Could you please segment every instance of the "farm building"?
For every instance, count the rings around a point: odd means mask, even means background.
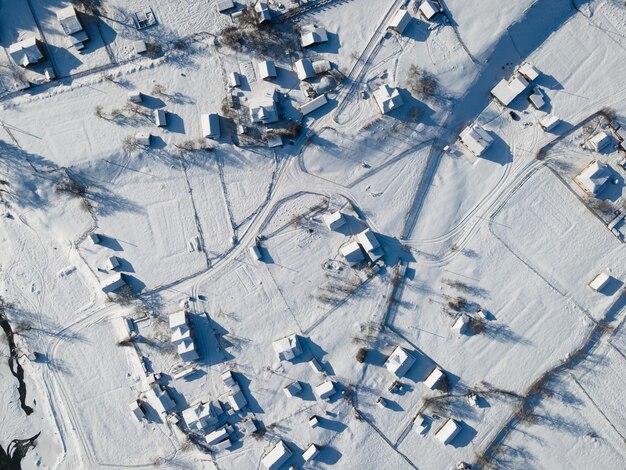
[[[319,426],[319,419],[316,415],[312,415],[309,419],[309,424],[311,428],[315,428]]]
[[[298,77],[301,81],[315,76],[315,71],[313,67],[312,63],[310,59],[305,58],[299,60],[295,62],[295,67],[296,73]]]
[[[249,248],[249,252],[251,256],[254,260],[258,261],[262,259],[262,256],[259,247],[256,245],[251,245]]]
[[[279,119],[275,101],[273,98],[267,97],[265,98],[261,98],[250,104],[249,110],[250,112],[250,118],[253,123],[261,123],[266,124],[275,122]]]
[[[196,405],[189,407],[182,411],[181,415],[184,422],[188,429],[192,431],[197,430],[201,431],[217,423],[218,421],[216,416],[215,416],[209,403],[200,403]]]
[[[106,269],[108,270],[112,270],[118,267],[119,265],[119,260],[116,256],[112,256],[108,258],[106,264]]]
[[[237,411],[241,410],[247,406],[247,401],[242,391],[241,391],[237,385],[237,389],[234,389],[228,397],[228,402],[233,410]]]
[[[181,341],[177,345],[177,352],[182,360],[188,362],[196,360],[200,357],[199,356],[196,351],[194,342],[190,339],[186,339]]]
[[[319,74],[327,72],[331,70],[332,66],[330,61],[326,60],[317,60],[312,62],[312,66],[314,70],[315,74]]]
[[[544,94],[543,93],[540,88],[536,87],[533,90],[532,94],[529,96],[529,100],[533,106],[537,109],[541,109],[545,104]]]
[[[201,117],[202,132],[204,137],[208,138],[215,139],[220,137],[220,126],[219,115],[215,113],[211,114],[202,114]]]
[[[487,150],[493,141],[492,136],[480,126],[476,124],[464,128],[459,137],[461,143],[475,155],[480,156]]]
[[[153,384],[153,385],[145,394],[146,398],[152,407],[160,414],[164,414],[174,410],[176,407],[175,402],[171,398],[167,390],[163,389],[157,384]]]
[[[435,367],[433,370],[425,380],[424,383],[427,387],[431,389],[435,389],[438,384],[439,384],[441,380],[445,378],[445,374],[439,367]]]
[[[233,87],[239,87],[241,84],[240,76],[239,73],[235,72],[231,72],[228,76],[229,86]]]
[[[589,284],[590,288],[597,292],[601,291],[608,283],[610,279],[610,278],[606,273],[601,273],[594,277],[594,278]]]
[[[88,238],[93,246],[101,243],[101,240],[98,234],[92,233],[90,234],[89,234]]]
[[[44,58],[39,40],[34,35],[10,45],[8,49],[8,52],[14,62],[18,65],[24,67],[37,63]]]
[[[326,29],[321,27],[317,27],[313,28],[306,28],[302,30],[301,36],[300,40],[302,47],[306,47],[326,42],[328,41],[328,37]]]
[[[138,104],[142,102],[142,96],[141,92],[137,91],[132,91],[128,93],[127,98],[128,102]]]
[[[309,462],[309,461],[314,459],[319,453],[319,448],[314,444],[310,444],[307,448],[303,453],[302,457],[305,462]]]
[[[322,94],[308,102],[304,104],[300,107],[300,111],[304,117],[305,116],[314,111],[318,109],[324,105],[328,102],[325,94]]]
[[[122,273],[117,273],[108,277],[101,282],[101,288],[104,293],[109,293],[113,292],[122,287],[126,285],[126,282],[123,277]]]
[[[539,121],[540,126],[542,127],[544,131],[548,132],[550,131],[560,123],[560,119],[556,116],[549,114],[545,116]]]
[[[458,318],[453,325],[452,329],[460,334],[462,334],[466,332],[468,328],[469,324],[469,317],[465,314],[461,314]]]
[[[340,248],[340,252],[350,266],[354,266],[365,259],[362,251],[359,244],[355,240],[345,245]]]
[[[593,149],[598,152],[602,151],[606,146],[610,144],[611,138],[606,132],[602,131],[592,136],[589,140],[589,142]]]
[[[491,90],[491,94],[500,102],[505,106],[507,106],[521,93],[528,87],[529,83],[524,77],[517,75],[508,80],[503,79]]]
[[[356,235],[356,239],[359,244],[367,254],[371,261],[375,262],[383,256],[383,252],[378,240],[372,231],[368,228],[361,232]]]
[[[171,335],[171,342],[176,345],[177,351],[183,361],[193,361],[199,358],[199,357],[195,349],[195,345],[192,337],[186,311],[182,309],[181,311],[171,314],[168,318]]]
[[[258,63],[257,68],[259,74],[259,78],[266,80],[270,80],[277,77],[277,73],[275,65],[273,61],[264,60]]]
[[[133,47],[135,54],[139,55],[144,53],[147,52],[147,46],[144,40],[137,40],[132,42]]]
[[[404,104],[399,92],[397,88],[392,88],[385,84],[383,84],[372,94],[379,108],[381,113],[386,114],[400,107]]]
[[[314,373],[323,373],[324,371],[321,366],[319,362],[316,358],[312,358],[308,363],[311,369]]]
[[[297,334],[293,334],[275,341],[274,340],[273,347],[277,355],[279,360],[284,361],[292,360],[302,354],[302,350],[300,347],[298,339],[296,335]]]
[[[398,34],[402,34],[410,22],[412,18],[406,9],[400,9],[392,19],[388,26],[388,28],[393,30],[397,32]]]
[[[325,214],[322,218],[327,227],[331,230],[335,230],[345,225],[345,219],[343,215],[340,211],[337,211],[329,214]]]
[[[530,82],[534,80],[539,77],[540,72],[533,65],[528,62],[523,62],[518,68],[518,73],[523,76],[526,80]]]
[[[269,9],[269,7],[267,3],[262,1],[258,1],[255,5],[254,8],[258,16],[260,24],[261,23],[271,20],[271,13]]]
[[[320,399],[324,400],[328,399],[335,394],[336,391],[333,383],[331,380],[327,380],[315,386],[315,393]]]
[[[592,196],[597,196],[604,190],[612,175],[612,172],[606,164],[593,160],[590,164],[581,171],[574,179],[581,188],[588,194]]]
[[[138,400],[134,400],[130,403],[129,407],[130,409],[132,414],[140,421],[145,417],[145,412],[140,401]]]
[[[269,453],[262,458],[261,462],[264,467],[268,470],[275,470],[279,468],[291,457],[292,453],[290,449],[280,440]]]
[[[437,431],[435,435],[437,439],[445,445],[449,444],[456,436],[460,431],[461,429],[458,423],[454,419],[449,418],[441,428]]]
[[[228,430],[226,426],[223,426],[215,430],[205,436],[205,442],[209,445],[214,445],[229,439],[229,434]]]
[[[155,109],[153,114],[155,123],[156,126],[161,127],[166,127],[167,123],[166,112],[162,109]]]
[[[418,413],[414,420],[413,421],[413,425],[415,429],[418,434],[422,434],[426,428],[426,421],[423,415],[419,413]]]
[[[68,38],[70,45],[78,50],[84,49],[84,44],[88,39],[88,35],[84,30],[76,11],[72,5],[70,5],[57,11],[57,18],[63,30]]]
[[[302,387],[299,381],[294,381],[283,387],[283,391],[287,397],[294,397],[298,395],[302,392]]]
[[[413,365],[415,362],[415,358],[401,346],[397,346],[385,362],[385,368],[401,379]]]
[[[428,21],[436,14],[441,10],[437,7],[432,0],[423,0],[419,7],[419,11],[423,18]]]

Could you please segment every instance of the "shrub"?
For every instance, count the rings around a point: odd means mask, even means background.
[[[356,358],[357,362],[362,363],[364,363],[366,359],[368,353],[368,349],[363,347],[357,351]]]

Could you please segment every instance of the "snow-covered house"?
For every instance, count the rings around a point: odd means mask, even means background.
[[[233,410],[237,411],[241,410],[247,406],[247,401],[242,391],[238,388],[232,390],[228,397],[228,402]]]
[[[414,426],[416,431],[418,434],[422,434],[426,428],[426,421],[424,417],[421,413],[418,413],[415,418],[413,422],[413,426]]]
[[[138,104],[142,102],[142,96],[141,92],[137,91],[132,91],[128,93],[127,98],[128,102],[134,103]]]
[[[177,352],[180,357],[183,361],[189,362],[197,360],[199,356],[196,351],[194,342],[190,339],[186,339],[177,343]]]
[[[299,381],[294,381],[283,387],[283,391],[287,397],[294,397],[299,395],[302,391],[302,387]]]
[[[449,418],[439,430],[435,433],[435,437],[441,442],[445,445],[449,444],[456,436],[460,432],[461,428],[459,424],[453,419]]]
[[[145,412],[141,403],[139,400],[133,400],[129,405],[132,414],[140,421],[145,417]]]
[[[205,436],[205,442],[209,445],[215,445],[228,439],[229,439],[229,434],[227,426],[223,426],[215,430]]]
[[[299,342],[296,334],[292,334],[285,337],[275,341],[274,340],[273,347],[277,355],[279,360],[284,361],[292,360],[302,354],[302,350],[299,344]]]
[[[37,63],[44,58],[39,41],[35,36],[30,36],[18,42],[11,44],[8,49],[8,52],[14,62],[18,65],[24,67]]]
[[[302,457],[305,462],[308,462],[316,457],[319,453],[319,448],[314,444],[310,444],[304,452],[303,451]]]
[[[610,144],[611,138],[606,132],[600,131],[594,135],[589,139],[589,143],[596,152],[602,151],[606,146]]]
[[[270,452],[263,457],[261,461],[262,465],[268,470],[275,470],[282,466],[291,456],[292,454],[291,450],[286,446],[281,439],[273,448]]]
[[[78,50],[84,49],[84,44],[88,39],[88,35],[84,30],[76,11],[72,5],[68,5],[68,6],[57,11],[57,18],[63,30],[67,36],[70,44]]]
[[[220,137],[220,126],[219,115],[215,113],[210,114],[201,114],[201,121],[203,136],[207,138],[215,139]]]
[[[312,66],[315,73],[315,74],[319,74],[327,72],[331,70],[332,66],[331,62],[330,61],[321,59],[322,60],[317,60],[312,62]]]
[[[145,393],[146,398],[150,405],[160,414],[165,414],[169,412],[174,410],[176,406],[174,401],[171,398],[167,390],[163,389],[157,384],[155,382]]]
[[[335,230],[345,225],[345,219],[343,215],[340,211],[336,211],[329,214],[325,214],[322,218],[327,227],[331,230]]]
[[[372,231],[368,228],[361,232],[356,235],[356,240],[362,248],[366,253],[372,262],[375,262],[383,256],[383,251],[378,240]]]
[[[453,330],[460,334],[464,334],[467,330],[469,325],[469,318],[466,314],[462,313],[455,322],[452,327]]]
[[[214,413],[210,403],[201,403],[189,407],[182,411],[181,416],[187,428],[191,431],[201,431],[206,429],[213,425],[217,424],[218,420]]]
[[[318,360],[316,358],[312,358],[308,363],[313,373],[323,373],[324,371]]]
[[[180,311],[172,314],[168,318],[171,335],[171,342],[176,345],[177,352],[183,361],[193,361],[199,358],[199,357],[195,349],[194,341],[191,335],[190,327],[188,322],[187,313],[184,309]]]
[[[544,94],[543,93],[540,88],[536,87],[533,90],[533,91],[529,97],[529,100],[533,106],[537,109],[541,109],[545,104]]]
[[[354,266],[365,259],[362,251],[359,244],[355,240],[345,245],[340,248],[340,252],[350,266]]]
[[[298,78],[302,81],[315,76],[315,71],[312,64],[311,59],[304,58],[295,62],[295,68]]]
[[[313,28],[305,28],[302,30],[300,40],[302,47],[306,47],[326,42],[328,41],[328,37],[326,29],[322,27],[315,27]]]
[[[415,362],[415,358],[410,353],[400,346],[397,346],[392,353],[384,363],[385,368],[401,379],[413,365]]]
[[[167,126],[167,122],[166,113],[163,109],[155,109],[153,114],[155,123],[156,126],[161,127],[165,127]]]
[[[592,196],[597,196],[604,190],[612,175],[612,172],[606,164],[593,160],[590,164],[581,171],[574,179],[581,188],[588,194]]]
[[[106,265],[106,269],[109,270],[113,270],[119,266],[119,259],[115,256],[110,256],[107,260]]]
[[[386,114],[400,107],[404,104],[399,92],[397,88],[390,88],[387,84],[383,84],[378,89],[374,91],[373,96],[379,108],[381,113]]]
[[[538,77],[540,73],[538,69],[534,67],[531,63],[527,62],[523,62],[518,68],[518,73],[523,76],[526,80],[530,82],[534,80]]]
[[[269,7],[267,3],[262,1],[258,1],[255,5],[254,8],[258,16],[260,24],[261,23],[271,20],[271,13],[269,9]]]
[[[229,86],[233,87],[233,88],[241,86],[241,82],[239,73],[235,72],[231,72],[228,76]]]
[[[88,238],[90,242],[92,245],[96,245],[101,243],[101,240],[99,235],[95,233],[92,233],[88,235]]]
[[[318,416],[314,415],[312,415],[309,419],[309,424],[311,428],[315,428],[319,426],[319,420]]]
[[[473,123],[473,125],[466,127],[461,133],[459,137],[461,143],[475,155],[480,157],[489,147],[493,141],[493,137],[479,125]]]
[[[300,107],[300,111],[304,117],[305,116],[323,106],[328,102],[325,94],[322,94],[304,104]]]
[[[388,26],[388,28],[393,30],[397,32],[398,34],[402,34],[410,22],[412,18],[406,9],[399,9],[392,19]]]
[[[261,123],[266,124],[276,122],[279,118],[275,100],[271,97],[264,97],[256,100],[250,103],[249,108],[251,122],[256,123]]]
[[[550,131],[560,123],[560,119],[556,116],[549,114],[545,116],[538,122],[544,131],[548,132]]]
[[[505,106],[507,106],[521,93],[528,87],[529,83],[525,78],[520,75],[515,75],[510,80],[502,79],[491,91],[492,95]]]
[[[249,246],[249,252],[251,256],[254,260],[258,261],[262,259],[262,255],[259,248],[256,244]]]
[[[147,46],[144,40],[136,40],[132,42],[132,44],[135,54],[140,55],[146,52],[147,52]]]
[[[122,287],[126,285],[126,282],[121,272],[115,274],[110,276],[105,279],[101,282],[101,288],[104,293],[109,293],[113,292]]]
[[[424,383],[427,387],[431,389],[435,389],[438,384],[439,384],[441,380],[445,378],[445,374],[439,367],[435,367],[433,370],[425,380]]]
[[[429,20],[436,14],[441,10],[436,6],[432,0],[423,0],[419,7],[419,12],[425,20]]]
[[[588,284],[590,288],[597,292],[601,291],[608,283],[610,279],[608,275],[604,273],[600,273]]]
[[[270,80],[277,77],[276,67],[273,61],[264,60],[257,64],[257,69],[259,74],[259,78],[266,80]]]
[[[319,384],[315,388],[315,393],[318,397],[320,399],[324,400],[328,399],[335,394],[336,391],[333,382],[329,379]]]

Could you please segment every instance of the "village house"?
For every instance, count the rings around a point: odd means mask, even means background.
[[[560,119],[556,116],[549,114],[545,116],[538,122],[544,131],[548,132],[552,130],[554,128],[560,123]]]
[[[424,383],[427,387],[431,389],[435,389],[442,380],[446,377],[444,372],[438,367],[435,367],[433,370],[425,380]]]
[[[577,184],[590,196],[597,196],[604,190],[612,175],[612,172],[606,164],[593,160],[590,164],[581,171],[574,179]]]
[[[190,362],[198,359],[199,357],[195,349],[195,345],[191,333],[186,310],[181,310],[181,311],[171,314],[168,318],[171,335],[171,342],[176,345],[177,352],[183,361]]]
[[[259,74],[259,78],[263,80],[269,80],[273,79],[277,77],[277,73],[275,65],[273,61],[264,60],[257,64],[257,69]]]
[[[326,29],[322,27],[309,27],[302,29],[300,41],[302,47],[306,47],[326,42],[328,41],[328,37]]]
[[[182,411],[181,416],[187,428],[191,431],[203,431],[213,425],[217,424],[218,420],[214,413],[210,403],[203,403],[191,406]]]
[[[363,261],[365,259],[362,251],[360,246],[355,240],[345,245],[340,248],[340,252],[348,264],[352,267]]]
[[[302,387],[299,381],[294,381],[283,387],[283,391],[286,396],[290,397],[294,397],[299,395],[302,391]]]
[[[611,138],[605,131],[600,131],[594,135],[589,139],[589,143],[593,149],[597,152],[601,151],[611,143]]]
[[[140,131],[135,134],[135,139],[137,143],[138,144],[144,146],[150,146],[151,136],[151,134],[147,132],[143,131]]]
[[[106,269],[109,270],[113,270],[118,267],[119,267],[119,259],[115,256],[111,256],[107,259],[106,264]]]
[[[319,399],[324,400],[328,399],[334,395],[336,391],[334,385],[332,381],[329,379],[319,384],[315,388],[315,393]]]
[[[445,445],[449,444],[458,434],[460,432],[461,428],[457,422],[453,419],[449,418],[439,430],[435,433],[435,437],[441,442]]]
[[[122,273],[117,273],[110,276],[105,279],[101,282],[101,288],[104,293],[111,293],[126,285],[126,282],[124,278]]]
[[[280,440],[267,455],[264,456],[261,461],[262,465],[268,470],[275,470],[282,466],[291,456],[292,454],[291,450],[286,446],[282,440]]]
[[[415,358],[410,353],[400,346],[397,346],[393,351],[384,364],[385,368],[395,375],[399,378],[403,377],[413,365],[415,362]]]
[[[214,114],[201,114],[201,121],[203,136],[207,138],[216,139],[220,137],[220,123],[218,114],[212,113]]]
[[[171,398],[169,394],[166,389],[161,388],[157,383],[153,383],[151,387],[145,393],[146,398],[151,407],[160,414],[164,414],[168,413],[172,411],[176,408],[175,402]]]
[[[257,14],[260,24],[271,20],[271,13],[269,7],[267,3],[262,1],[259,1],[255,4],[254,9]]]
[[[155,123],[156,126],[161,127],[166,127],[167,125],[166,112],[162,109],[155,109],[153,114]]]
[[[297,334],[293,334],[275,341],[274,340],[273,347],[280,361],[288,361],[293,359],[301,355],[303,351],[300,347],[298,339],[296,335]]]
[[[346,221],[343,215],[340,211],[335,211],[335,212],[328,214],[323,215],[322,218],[327,227],[331,230],[336,230],[341,227],[345,225]]]
[[[24,67],[40,62],[44,57],[39,40],[34,36],[30,36],[20,41],[10,45],[8,49],[8,52],[14,62],[18,65]]]
[[[403,100],[397,88],[390,88],[387,84],[383,84],[378,89],[374,91],[373,96],[382,114],[387,114],[403,105]]]
[[[322,94],[304,104],[300,106],[300,111],[303,116],[305,116],[318,109],[324,105],[328,102],[325,94]]]
[[[414,426],[416,431],[418,434],[422,434],[426,428],[427,426],[426,421],[424,417],[421,413],[418,413],[415,418],[413,422],[413,426]]]
[[[267,124],[275,122],[279,120],[278,113],[276,107],[276,103],[273,97],[264,97],[251,102],[249,107],[250,113],[250,118],[252,123],[258,123]]]
[[[310,444],[303,453],[302,457],[305,462],[308,462],[314,459],[319,453],[319,448],[314,444]]]
[[[464,334],[467,330],[469,326],[469,318],[466,314],[462,313],[457,319],[453,325],[452,329],[459,334]]]
[[[538,78],[540,74],[539,70],[532,65],[531,63],[527,62],[523,62],[518,68],[518,73],[524,77],[528,82],[530,82]]]
[[[228,79],[229,85],[230,86],[234,88],[236,87],[240,87],[241,83],[241,81],[239,73],[233,71],[228,75]]]
[[[311,59],[304,58],[295,62],[295,68],[298,78],[302,81],[315,76],[315,71],[312,64]]]
[[[428,21],[435,15],[440,11],[439,7],[435,5],[435,3],[431,0],[423,0],[419,7],[419,12],[424,19]]]
[[[205,436],[205,440],[206,444],[211,446],[222,442],[229,439],[229,426],[223,426],[215,430]]]
[[[82,50],[85,46],[85,43],[88,39],[88,35],[84,30],[77,13],[75,9],[72,5],[68,5],[68,6],[57,11],[57,18],[63,30],[68,38],[70,45],[78,50]]]
[[[361,232],[356,235],[356,239],[359,244],[368,256],[371,261],[375,262],[382,257],[384,253],[377,238],[371,230],[368,228]]]
[[[141,400],[134,400],[130,403],[129,407],[131,411],[131,413],[135,416],[137,420],[141,421],[145,416],[145,409],[144,411],[143,406],[140,401]]]
[[[543,93],[540,88],[536,87],[533,90],[532,94],[529,96],[529,100],[533,106],[537,109],[541,109],[545,104],[544,94]]]
[[[481,156],[489,147],[493,141],[493,137],[478,124],[474,124],[467,127],[461,132],[459,138],[462,144],[476,156]]]
[[[394,16],[388,26],[388,28],[392,30],[397,32],[398,34],[402,34],[410,22],[412,18],[406,9],[400,9]]]
[[[600,292],[609,282],[610,278],[607,274],[603,273],[600,273],[588,284],[591,289],[597,292]]]
[[[256,244],[249,246],[249,252],[251,256],[254,260],[258,261],[262,259],[262,255],[259,248]]]
[[[503,79],[491,90],[491,94],[500,102],[505,106],[507,106],[521,93],[528,87],[529,83],[525,78],[520,75],[515,75],[509,80]]]

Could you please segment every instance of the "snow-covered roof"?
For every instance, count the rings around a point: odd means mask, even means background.
[[[603,273],[599,273],[589,284],[589,287],[595,291],[601,291],[608,283],[610,278],[607,274]]]
[[[165,127],[167,124],[166,112],[162,109],[155,109],[153,114],[155,123],[156,126],[161,127]]]
[[[76,11],[72,5],[70,5],[57,11],[57,17],[65,34],[71,35],[80,31],[84,29],[83,28],[78,18]]]
[[[324,371],[321,366],[319,362],[316,358],[312,358],[308,363],[311,369],[314,373],[323,373]]]
[[[604,131],[600,131],[592,136],[589,140],[589,142],[595,151],[600,151],[606,147],[611,141],[611,137]]]
[[[235,389],[228,397],[228,401],[230,405],[233,410],[238,411],[242,409],[247,405],[247,401],[243,393],[240,389]]]
[[[101,282],[101,288],[103,292],[108,293],[113,292],[118,289],[125,285],[126,283],[123,277],[122,273],[117,273],[110,276],[105,279]]]
[[[219,115],[215,113],[210,114],[201,114],[201,121],[203,136],[209,138],[218,138],[220,135],[220,126]]]
[[[232,71],[228,76],[229,85],[232,87],[239,87],[241,83],[239,73]]]
[[[307,462],[315,458],[319,453],[319,448],[314,444],[310,444],[307,449],[303,452],[302,457],[305,462]]]
[[[480,126],[476,124],[464,128],[459,137],[462,143],[473,153],[477,156],[481,156],[484,152],[491,144],[493,140],[492,136]]]
[[[543,93],[540,88],[536,87],[533,89],[533,93],[529,96],[529,99],[531,103],[536,109],[540,109],[545,105],[545,101]]]
[[[509,105],[514,99],[528,87],[529,83],[525,78],[519,75],[517,75],[508,80],[502,79],[491,91],[492,95],[505,106]]]
[[[395,30],[401,35],[410,22],[412,18],[406,9],[400,9],[394,16],[389,24],[388,28]]]
[[[135,134],[135,138],[138,144],[145,146],[149,146],[150,142],[151,134],[147,132],[143,131],[140,131]]]
[[[435,14],[439,12],[439,8],[435,6],[432,0],[423,0],[419,7],[419,11],[423,16],[426,20],[430,20]]]
[[[322,218],[327,227],[331,230],[335,230],[339,228],[345,224],[345,219],[343,215],[340,211],[335,211],[335,212],[328,214],[323,215]]]
[[[271,98],[262,98],[250,103],[249,108],[251,121],[254,123],[261,123],[266,124],[276,122],[279,118],[275,101]]]
[[[199,356],[196,351],[194,342],[190,339],[184,339],[177,344],[177,351],[180,357],[184,361],[191,361],[198,360]]]
[[[460,431],[461,429],[458,423],[454,419],[449,418],[443,426],[437,431],[435,435],[437,439],[445,445],[449,444]]]
[[[310,46],[316,44],[327,42],[328,38],[326,29],[322,27],[317,27],[310,29],[305,29],[301,34],[301,43],[302,47]]]
[[[315,74],[318,74],[330,71],[332,67],[331,62],[327,60],[317,60],[312,62],[312,66],[314,70]]]
[[[424,382],[424,383],[428,388],[433,389],[445,375],[445,374],[439,367],[435,367],[431,373],[429,375]]]
[[[127,98],[129,102],[136,103],[141,103],[142,101],[142,96],[141,92],[137,91],[132,91],[128,93]]]
[[[300,81],[301,80],[305,80],[314,76],[315,75],[315,71],[312,64],[311,60],[304,58],[296,61],[295,65],[296,73]]]
[[[525,77],[528,81],[532,81],[539,77],[540,71],[536,69],[533,65],[528,62],[523,62],[518,68],[518,73]]]
[[[168,321],[170,329],[173,330],[181,326],[187,326],[187,318],[185,310],[181,310],[168,316]]]
[[[286,446],[281,439],[268,454],[264,456],[261,462],[264,467],[269,470],[276,470],[288,460],[292,454],[291,450]]]
[[[340,252],[350,266],[353,266],[358,263],[364,260],[364,256],[359,244],[355,240],[345,245],[340,248]]]
[[[391,88],[386,84],[382,84],[378,89],[374,91],[373,96],[382,114],[386,114],[398,108],[404,104],[402,99],[397,88]]]
[[[214,445],[219,443],[229,438],[229,433],[225,426],[223,426],[215,430],[205,436],[205,440],[208,445]]]
[[[299,395],[302,391],[302,387],[299,381],[294,381],[283,387],[283,391],[287,396],[292,397]]]
[[[365,251],[369,252],[374,250],[380,246],[378,240],[372,231],[368,228],[367,228],[355,236],[358,242],[363,248]]]
[[[575,177],[575,181],[581,186],[584,191],[591,195],[599,195],[605,187],[612,175],[612,172],[606,164],[594,160],[580,173]]]
[[[235,6],[233,0],[218,0],[217,3],[217,7],[219,12],[223,12],[232,8]]]
[[[413,424],[415,427],[417,432],[421,434],[425,428],[426,426],[426,422],[424,416],[420,413],[418,413],[415,418],[413,422]]]
[[[392,353],[385,362],[385,368],[391,372],[395,375],[400,378],[404,376],[412,366],[415,362],[415,358],[401,346],[397,346]]]
[[[554,115],[549,114],[545,116],[539,122],[542,128],[546,131],[550,131],[560,123],[560,119],[558,117]]]
[[[262,259],[262,255],[259,248],[256,244],[249,246],[249,252],[255,261],[256,259],[257,261]]]
[[[326,399],[330,397],[335,394],[335,390],[333,382],[331,380],[327,380],[315,386],[315,392],[317,396],[321,399]]]
[[[290,360],[302,354],[302,351],[299,345],[299,342],[296,334],[293,334],[275,341],[274,340],[273,347],[278,356],[279,360]]]
[[[276,78],[277,74],[274,62],[266,60],[259,62],[257,66],[260,78],[264,80],[267,80],[271,78]]]
[[[453,330],[457,331],[462,334],[466,331],[469,323],[469,319],[467,315],[465,314],[461,314],[457,320],[455,322],[453,326]]]
[[[209,403],[201,403],[190,407],[182,411],[181,415],[186,425],[190,429],[202,429],[211,424],[217,422],[217,418],[213,415],[212,409]]]
[[[30,36],[20,41],[10,45],[8,49],[9,54],[15,63],[21,66],[25,67],[31,64],[36,63],[43,59],[43,55],[39,46],[38,39],[34,36]]]
[[[110,256],[107,260],[106,264],[106,268],[109,270],[112,270],[119,266],[119,259],[115,256]]]
[[[171,342],[177,345],[179,343],[183,341],[187,340],[191,341],[191,332],[187,324],[183,324],[183,325],[176,327],[171,330]]]
[[[145,414],[143,409],[139,400],[133,400],[129,405],[129,407],[133,415],[139,420],[140,420],[145,417]]]
[[[254,8],[257,13],[258,13],[259,17],[261,23],[266,21],[271,20],[271,12],[270,12],[268,4],[265,2],[259,1],[255,4]]]
[[[166,413],[175,409],[176,405],[169,395],[169,394],[166,390],[162,389],[157,385],[155,385],[148,390],[145,394],[148,401],[153,408],[159,413]]]
[[[322,94],[304,104],[300,107],[300,111],[302,114],[304,116],[318,109],[324,105],[328,102],[325,94]]]

